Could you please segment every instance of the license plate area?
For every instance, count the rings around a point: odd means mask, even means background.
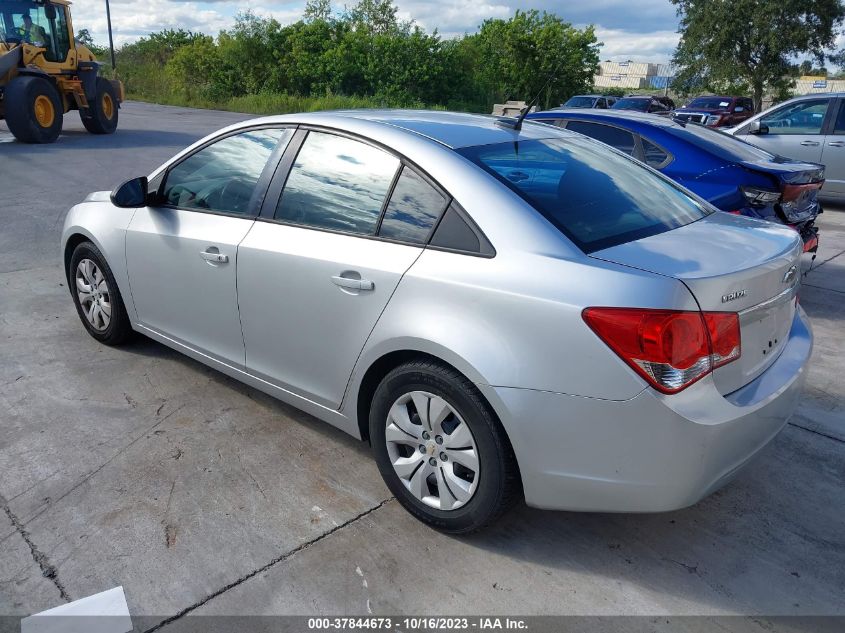
[[[714,379],[720,392],[724,394],[732,392],[746,385],[766,370],[776,359],[786,344],[795,312],[795,288],[791,288],[780,295],[739,313],[741,338],[741,357],[736,361],[719,368],[714,373]]]

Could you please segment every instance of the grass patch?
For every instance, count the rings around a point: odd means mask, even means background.
[[[263,93],[234,97],[224,100],[216,101],[173,94],[160,94],[154,95],[130,93],[129,98],[135,100],[166,105],[220,110],[261,115],[266,115],[327,110],[373,108],[403,108],[446,109],[442,106],[430,106],[420,103],[399,103],[376,97],[361,97],[337,95],[311,96],[302,96],[283,93]]]

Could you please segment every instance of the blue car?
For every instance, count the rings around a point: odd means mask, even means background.
[[[817,196],[824,182],[824,165],[797,161],[772,154],[729,135],[703,126],[650,115],[623,111],[569,110],[555,110],[528,114],[527,119],[554,125],[592,137],[644,162],[710,202],[721,210],[789,225],[802,235],[806,251],[816,252],[818,245],[818,230],[814,223],[816,217],[822,210]]]

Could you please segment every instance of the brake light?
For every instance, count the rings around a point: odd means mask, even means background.
[[[782,198],[783,202],[793,202],[799,200],[806,191],[811,191],[821,189],[823,182],[812,183],[799,185],[788,184],[783,187]]]
[[[741,353],[741,342],[739,320],[737,313],[659,310],[635,308],[614,308],[592,307],[584,309],[582,316],[587,324],[612,350],[656,389],[666,394],[677,393],[705,376],[714,369],[738,359]]]

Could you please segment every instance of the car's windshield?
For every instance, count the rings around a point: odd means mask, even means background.
[[[715,129],[693,124],[688,124],[684,127],[678,126],[668,126],[664,129],[675,136],[679,136],[710,153],[730,162],[781,162],[785,160],[763,149],[741,140],[733,136]]]
[[[562,106],[569,108],[592,108],[595,102],[595,98],[586,96],[575,96],[566,101]]]
[[[622,98],[615,103],[612,107],[612,109],[616,109],[633,110],[645,112],[647,111],[650,104],[651,103],[649,99],[633,98]]]
[[[731,99],[723,97],[702,97],[691,100],[692,101],[684,107],[689,108],[698,108],[712,110],[728,108],[731,103]]]
[[[591,139],[573,136],[569,137],[468,147],[457,150],[518,194],[548,219],[580,248],[588,253],[670,230],[698,220],[711,212],[669,180],[649,170],[636,161]]]

